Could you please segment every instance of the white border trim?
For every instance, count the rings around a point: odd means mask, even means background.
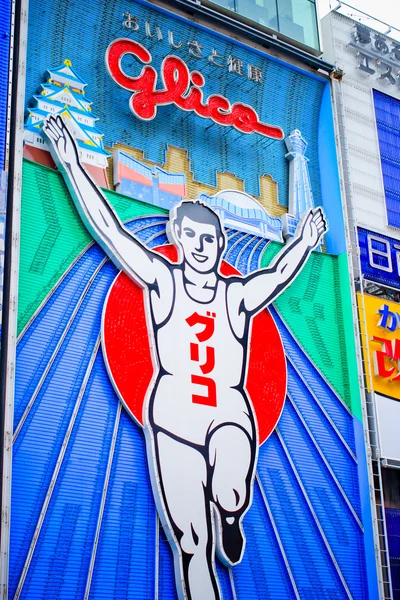
[[[15,0],[13,0],[12,13],[12,32],[10,48],[11,55],[10,64],[18,72],[18,80],[16,96],[15,150],[14,161],[15,167],[13,180],[8,180],[8,186],[13,186],[14,194],[14,202],[11,220],[6,224],[12,229],[12,245],[9,259],[11,264],[9,318],[9,333],[8,338],[2,340],[3,348],[7,346],[7,371],[5,384],[5,404],[4,448],[1,515],[0,566],[0,582],[3,598],[8,598],[9,558],[10,536],[11,498],[12,459],[12,444],[14,401],[15,373],[16,341],[18,305],[19,262],[20,256],[20,225],[21,203],[23,146],[25,99],[25,83],[28,25],[28,8],[29,0],[21,0],[21,11],[20,34],[19,40],[14,40],[14,33],[15,19],[20,17],[15,12]],[[15,43],[19,43],[19,60],[18,65],[12,65],[12,54]]]

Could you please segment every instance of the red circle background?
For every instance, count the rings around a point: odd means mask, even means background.
[[[114,281],[105,306],[103,320],[103,350],[107,360],[109,372],[115,388],[128,410],[139,424],[143,426],[143,407],[145,396],[154,373],[150,347],[150,342],[145,313],[144,290],[137,285],[127,276],[121,272]],[[269,311],[265,309],[253,318],[250,337],[249,360],[246,382],[246,388],[254,408],[258,424],[260,445],[264,442],[276,426],[282,411],[285,399],[287,376],[285,356],[279,332]],[[178,261],[176,248],[171,244],[154,249],[164,255],[174,262]],[[222,260],[221,273],[226,276],[239,274],[237,270]]]

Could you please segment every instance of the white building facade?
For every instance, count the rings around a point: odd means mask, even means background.
[[[358,315],[358,329],[356,335],[358,346],[360,388],[364,397],[364,419],[366,426],[366,441],[370,458],[371,501],[374,507],[374,515],[381,598],[400,598],[400,547],[397,542],[400,533],[400,439],[397,433],[400,422],[400,382],[397,349],[399,343],[397,315],[400,311],[400,253],[400,51],[399,32],[377,21],[374,29],[370,26],[373,21],[360,15],[359,21],[342,14],[343,8],[339,3],[338,10],[334,10],[322,20],[322,36],[325,58],[337,66],[332,88],[336,123],[337,146],[342,183],[342,194],[347,222],[349,264],[354,283],[353,305],[354,315]],[[347,12],[354,15],[349,6]]]

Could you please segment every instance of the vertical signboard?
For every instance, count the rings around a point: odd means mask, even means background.
[[[392,425],[400,419],[400,376],[399,367],[400,337],[399,333],[400,323],[400,305],[396,302],[369,295],[364,295],[363,303],[366,317],[365,323],[366,331],[361,331],[368,339],[368,355],[365,347],[364,352],[365,365],[370,365],[371,372],[366,374],[372,390],[376,392],[376,405],[382,457],[387,459],[400,460],[400,445],[398,441],[397,428]],[[360,294],[358,297],[360,312],[363,308]]]
[[[371,364],[371,373],[367,373],[372,384],[372,389],[377,392],[400,400],[400,388],[397,383],[400,379],[397,367],[397,355],[400,344],[398,329],[400,325],[400,309],[399,304],[379,297],[364,295],[364,302],[366,318],[366,332],[369,342],[369,358],[366,364]],[[360,310],[362,310],[361,297],[359,294],[358,299]]]
[[[331,112],[329,82],[148,3],[44,3],[30,1],[21,237],[21,250],[10,562],[10,597],[234,599],[297,598],[376,598],[375,563],[355,360],[344,239]]]

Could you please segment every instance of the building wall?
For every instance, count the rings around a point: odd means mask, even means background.
[[[397,85],[390,85],[387,79],[379,79],[384,70],[371,61],[371,66],[376,70],[376,74],[368,74],[358,68],[361,58],[357,57],[357,48],[349,46],[355,27],[355,21],[336,12],[332,12],[321,20],[324,43],[324,57],[338,66],[345,72],[341,84],[346,122],[346,135],[348,144],[352,184],[353,204],[358,225],[387,234],[399,240],[400,232],[396,227],[388,230],[383,182],[372,89],[378,90],[400,100],[400,91]]]
[[[399,343],[397,329],[398,325],[400,277],[397,251],[400,229],[392,225],[398,224],[399,214],[396,197],[399,185],[396,165],[400,157],[397,140],[398,131],[397,114],[400,107],[400,89],[398,83],[399,63],[393,49],[398,46],[393,39],[336,12],[332,12],[322,20],[322,28],[325,57],[343,71],[343,78],[335,87],[334,95],[338,113],[344,113],[344,119],[340,130],[345,197],[348,212],[351,218],[349,248],[352,254],[353,273],[357,295],[360,335],[356,341],[362,354],[363,375],[360,381],[367,392],[366,412],[369,416],[369,442],[376,476],[375,485],[376,514],[383,535],[380,542],[381,555],[390,561],[392,591],[387,584],[381,593],[386,597],[397,598],[399,593],[399,562],[398,541],[400,533],[398,516],[400,505],[398,501],[399,485],[400,446],[398,442],[397,425],[400,418],[400,384],[397,375],[396,349]],[[389,582],[389,574],[383,566],[381,579]]]

